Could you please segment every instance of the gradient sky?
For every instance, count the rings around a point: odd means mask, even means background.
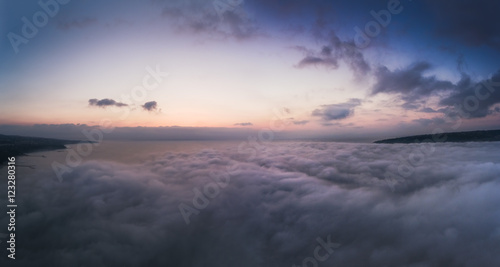
[[[500,2],[487,0],[475,1],[303,1],[226,0],[214,1],[76,1],[40,0],[47,4],[50,14],[36,1],[4,1],[0,2],[0,31],[3,37],[0,43],[0,125],[71,124],[98,125],[102,119],[110,119],[115,126],[130,127],[180,126],[185,127],[216,127],[261,129],[269,126],[277,110],[286,123],[286,131],[312,136],[333,136],[337,133],[388,136],[428,133],[437,128],[447,131],[497,129],[500,121],[500,22],[497,17]],[[146,91],[146,96],[127,98],[148,74],[147,67],[169,73],[155,89]],[[30,23],[37,19],[40,26],[34,36],[23,36],[24,16]],[[380,28],[366,44],[360,44],[355,28],[376,30]],[[381,15],[383,26],[378,23],[372,13],[391,14],[390,20]],[[466,115],[462,115],[455,104],[470,106]],[[490,79],[493,86],[476,89]],[[458,115],[464,121],[459,127],[454,127]],[[478,90],[481,99],[472,99]],[[392,6],[394,13],[387,11]]]

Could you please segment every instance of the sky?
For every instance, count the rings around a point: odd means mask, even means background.
[[[500,23],[496,15],[500,3],[495,1],[395,1],[320,1],[286,0],[148,1],[43,0],[39,1],[0,1],[0,92],[0,129],[16,129],[8,132],[25,135],[41,135],[34,128],[47,128],[51,137],[60,134],[60,128],[95,127],[106,121],[121,129],[135,129],[136,134],[179,127],[183,129],[219,130],[231,135],[235,132],[256,131],[270,128],[279,121],[281,134],[291,137],[329,137],[345,140],[379,138],[431,133],[437,129],[447,132],[471,130],[498,129],[500,115]]]

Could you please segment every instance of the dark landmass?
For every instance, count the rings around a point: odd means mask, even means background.
[[[46,138],[30,137],[7,135],[0,135],[0,165],[7,161],[7,158],[10,157],[24,155],[27,153],[38,151],[60,149],[66,149],[65,144],[73,144],[82,142],[83,141],[71,140],[63,140]]]
[[[479,131],[459,132],[445,133],[433,135],[432,134],[424,135],[419,135],[389,139],[379,140],[373,143],[384,143],[388,144],[399,143],[425,143],[429,142],[431,143],[454,142],[479,142],[500,141],[500,130],[488,130],[486,131]]]

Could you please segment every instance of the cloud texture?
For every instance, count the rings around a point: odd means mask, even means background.
[[[91,266],[284,266],[301,265],[304,258],[312,257],[317,237],[325,239],[329,234],[332,241],[341,244],[321,266],[500,266],[500,213],[498,209],[500,184],[500,161],[498,154],[500,143],[436,144],[433,148],[416,145],[347,144],[315,142],[277,142],[257,147],[207,143],[203,149],[184,149],[149,155],[147,151],[134,151],[134,155],[143,154],[147,160],[130,164],[101,160],[90,160],[79,166],[59,184],[49,168],[41,166],[31,175],[27,170],[20,174],[17,187],[21,194],[18,198],[18,240],[18,266]],[[205,186],[224,176],[229,177],[226,184],[199,213],[190,216],[190,225],[186,224],[178,208],[180,203],[192,206],[196,190],[204,191]],[[403,177],[398,169],[407,160],[413,169],[411,175]],[[418,163],[412,155],[423,155]],[[0,218],[1,223],[7,220],[5,213]],[[6,192],[1,191],[0,196],[3,202]]]

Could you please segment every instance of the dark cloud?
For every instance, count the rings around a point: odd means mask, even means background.
[[[253,124],[249,122],[244,122],[242,123],[236,123],[233,125],[238,126],[252,126]]]
[[[360,99],[352,99],[345,103],[326,105],[322,105],[320,109],[317,109],[312,112],[312,115],[315,116],[321,117],[324,122],[327,123],[334,120],[341,120],[346,118],[354,114],[354,108],[362,103]]]
[[[371,89],[371,95],[375,95],[381,93],[395,94],[403,101],[402,108],[409,110],[414,110],[427,113],[432,113],[441,112],[453,116],[459,115],[465,118],[480,118],[495,113],[495,105],[500,104],[500,70],[489,78],[479,81],[473,81],[469,75],[463,71],[461,60],[458,60],[459,71],[461,71],[461,79],[455,84],[449,81],[444,80],[440,80],[434,76],[425,74],[432,68],[430,64],[426,62],[417,62],[404,69],[399,69],[391,71],[386,67],[379,67],[375,73],[376,82]],[[429,96],[435,96],[440,99],[439,104],[442,107],[436,110],[428,107],[422,108]]]
[[[362,52],[355,46],[353,41],[343,41],[334,33],[332,31],[327,39],[328,44],[324,46],[318,51],[311,50],[303,47],[297,46],[298,50],[303,52],[305,56],[296,66],[300,68],[311,66],[316,66],[321,65],[333,69],[337,69],[339,66],[339,61],[345,62],[350,69],[359,77],[366,75],[371,69],[371,67],[365,59]]]
[[[477,82],[473,82],[469,76],[465,74],[462,75],[462,78],[456,87],[455,91],[449,96],[441,99],[440,104],[450,107],[457,107],[459,108],[473,118],[479,118],[488,116],[494,112],[494,106],[500,102],[500,69],[490,78]]]
[[[378,68],[375,72],[376,83],[371,87],[371,94],[375,95],[380,93],[399,94],[403,100],[411,104],[415,101],[433,94],[440,91],[453,90],[455,85],[449,81],[441,80],[432,75],[428,76],[425,75],[427,71],[431,69],[431,65],[427,62],[417,62],[404,69],[397,69],[393,71],[384,66]],[[412,107],[408,107],[415,110],[418,106]]]
[[[106,99],[104,99],[98,100],[100,99],[89,99],[89,101],[88,101],[90,106],[95,106],[104,108],[109,106],[124,107],[129,105],[119,102],[114,101],[116,100],[104,98]]]
[[[155,101],[148,101],[150,102],[146,102],[144,105],[140,106],[145,110],[150,111],[154,111],[158,109],[157,102]]]
[[[18,266],[206,266],[300,266],[306,258],[313,257],[320,238],[340,244],[321,266],[500,266],[500,234],[498,209],[500,184],[497,177],[500,172],[499,143],[434,144],[434,150],[415,144],[358,144],[323,142],[270,143],[259,148],[253,157],[237,153],[237,145],[209,143],[194,150],[184,143],[181,151],[168,150],[153,154],[146,148],[134,151],[134,163],[121,163],[113,157],[98,161],[91,159],[78,166],[59,183],[50,167],[50,157],[61,157],[55,152],[47,154],[48,158],[41,158],[36,171],[19,168],[22,179],[18,179],[16,186],[21,193],[15,200],[23,207],[16,212],[16,239],[19,256],[16,260]],[[196,191],[216,193],[205,207],[189,217],[190,225],[186,224],[179,210],[179,204],[183,203],[192,207]],[[207,185],[214,186],[214,178],[228,177],[228,183],[214,191],[207,190]],[[413,173],[406,178],[399,175],[401,163],[413,167]],[[128,145],[119,143],[111,151],[118,153]],[[0,222],[7,222],[8,214],[0,213]],[[416,164],[414,160],[417,151],[423,155]],[[6,191],[0,191],[0,199],[7,199]],[[6,257],[1,257],[0,264],[7,266]]]

